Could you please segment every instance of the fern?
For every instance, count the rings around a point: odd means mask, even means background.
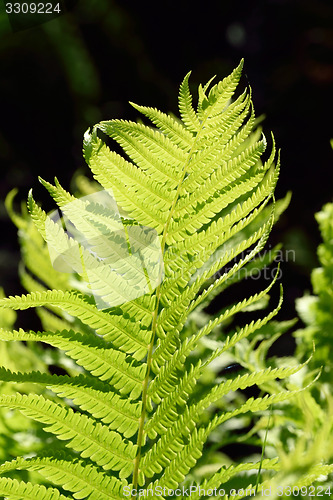
[[[295,333],[298,344],[298,353],[300,357],[306,356],[315,340],[316,349],[311,367],[318,368],[322,367],[322,380],[329,384],[332,382],[333,370],[331,355],[333,320],[333,203],[327,203],[316,215],[323,241],[318,248],[318,255],[321,266],[313,270],[311,277],[314,295],[306,295],[296,301],[297,310],[301,318],[307,327]]]
[[[136,490],[141,486],[173,488],[184,481],[209,447],[211,434],[228,420],[247,413],[260,412],[295,395],[299,389],[288,390],[281,383],[276,385],[277,391],[241,402],[237,407],[219,411],[207,421],[206,417],[225,395],[233,391],[286,378],[298,371],[302,366],[260,370],[203,387],[202,382],[214,363],[269,322],[280,309],[282,300],[264,317],[223,334],[219,326],[230,323],[238,312],[261,305],[276,280],[263,291],[225,308],[213,319],[193,329],[197,313],[227,286],[240,280],[264,246],[274,221],[288,202],[270,203],[279,174],[279,161],[274,142],[271,153],[264,158],[267,142],[260,129],[255,129],[253,108],[249,91],[234,97],[242,72],[242,63],[220,83],[199,86],[197,110],[193,106],[188,74],[181,85],[179,96],[180,120],[150,107],[132,105],[153,123],[153,127],[119,119],[102,122],[84,135],[84,156],[99,186],[98,196],[77,199],[61,187],[57,179],[54,185],[41,181],[61,209],[65,221],[71,221],[72,234],[37,205],[31,192],[28,201],[29,217],[16,215],[11,208],[13,194],[6,203],[15,222],[20,228],[25,266],[20,274],[29,294],[0,299],[1,307],[19,310],[37,306],[45,331],[0,330],[1,340],[40,342],[62,349],[73,362],[71,376],[48,375],[33,371],[24,373],[1,369],[0,376],[5,382],[18,383],[24,381],[46,387],[54,393],[1,395],[0,405],[18,410],[38,422],[59,441],[58,450],[41,457],[18,458],[1,466],[2,475],[13,469],[38,471],[53,487],[1,478],[0,491],[4,496],[26,498],[123,498],[125,487]],[[123,148],[126,158],[111,151],[99,136],[99,130],[114,140]],[[222,485],[231,474],[223,468],[207,479],[207,484]],[[206,350],[203,346],[208,334],[216,343],[215,348]],[[262,462],[262,468],[276,470],[276,459]],[[258,464],[246,464],[235,471],[258,468]],[[65,274],[53,269],[51,259]]]
[[[305,295],[296,301],[297,311],[306,326],[294,332],[297,342],[296,356],[292,356],[270,360],[270,365],[277,367],[282,365],[298,366],[298,360],[308,358],[306,365],[297,376],[297,386],[295,379],[287,384],[289,391],[299,386],[305,387],[315,375],[316,384],[311,383],[311,389],[288,401],[281,408],[280,414],[276,414],[269,418],[265,415],[260,418],[247,435],[242,438],[242,442],[252,442],[257,434],[268,434],[267,445],[278,450],[281,460],[281,470],[273,480],[264,483],[275,491],[279,485],[280,491],[292,485],[304,491],[309,484],[324,490],[326,495],[331,495],[332,463],[332,441],[333,437],[332,418],[332,393],[331,389],[332,369],[330,350],[332,326],[332,273],[333,253],[332,249],[333,209],[332,203],[328,203],[316,215],[323,241],[318,248],[318,255],[321,266],[313,270],[311,277],[315,295]],[[255,371],[267,367],[267,351],[274,341],[294,324],[295,320],[280,323],[272,322],[256,332],[256,336],[251,340],[245,338],[235,345],[234,358],[250,371]],[[279,381],[260,384],[261,389],[270,393],[278,391]],[[254,349],[255,344],[260,347]]]
[[[16,411],[10,411],[4,407],[0,409],[0,461],[10,460],[13,456],[44,451],[45,434],[40,425]],[[1,363],[4,367],[12,372],[18,370],[25,371],[38,370],[45,375],[47,371],[47,366],[44,360],[40,358],[39,353],[23,343],[10,343],[3,341],[0,344],[0,349]],[[5,395],[10,395],[15,394],[17,389],[23,394],[27,394],[34,390],[38,393],[42,392],[42,388],[30,383],[25,376],[15,386],[1,377],[1,394]],[[12,328],[17,316],[14,311],[9,309],[0,309],[0,322],[1,328],[6,329]],[[0,288],[0,297],[4,299],[4,293]],[[13,477],[17,477],[15,473]]]

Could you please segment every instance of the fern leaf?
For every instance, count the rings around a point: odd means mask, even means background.
[[[13,208],[13,203],[14,199],[18,192],[18,189],[14,188],[7,195],[5,201],[5,205],[8,213],[11,219],[18,229],[22,229],[22,230],[26,229],[29,224],[29,221],[25,218],[15,212]]]
[[[101,129],[111,137],[118,136],[120,135],[128,140],[131,137],[135,137],[139,143],[145,146],[149,152],[153,152],[157,155],[170,167],[175,169],[179,176],[179,169],[184,161],[186,161],[186,153],[170,139],[159,131],[155,130],[140,123],[118,120],[114,120],[107,122],[102,122]]]
[[[206,439],[205,433],[203,429],[197,430],[195,429],[191,436],[190,443],[183,448],[180,452],[178,452],[175,459],[170,461],[168,465],[164,469],[164,471],[161,477],[157,482],[158,486],[170,488],[175,488],[184,480],[186,475],[195,464],[202,454],[203,443]]]
[[[255,411],[261,411],[267,409],[272,404],[291,398],[300,391],[287,391],[274,395],[256,399],[251,398],[242,406],[231,412],[227,412],[219,417],[217,416],[213,418],[206,428],[201,428],[194,433],[195,436],[192,442],[192,434],[190,434],[190,443],[184,445],[181,453],[175,454],[174,458],[169,459],[169,465],[164,468],[164,472],[161,477],[158,484],[169,487],[175,487],[175,480],[183,481],[186,474],[202,454],[202,448],[209,434],[222,423],[231,418],[240,414]],[[181,438],[176,436],[171,438],[171,432],[168,437],[178,442]],[[169,448],[164,451],[168,457],[170,454]],[[185,427],[182,421],[183,429]],[[165,443],[168,441],[165,438]]]
[[[182,120],[186,126],[189,131],[193,133],[197,133],[201,127],[200,121],[192,106],[192,96],[189,89],[189,78],[191,73],[189,72],[185,77],[180,87],[179,98],[179,109]]]
[[[130,102],[131,105],[140,112],[149,118],[152,122],[160,131],[171,139],[174,143],[178,145],[181,149],[189,151],[192,141],[193,137],[191,133],[182,125],[180,121],[171,116],[164,113],[154,108],[147,107],[138,105],[134,103]]]
[[[206,300],[210,293],[220,286],[231,277],[254,257],[262,248],[268,236],[269,229],[271,222],[267,226],[263,225],[261,229],[250,238],[237,246],[230,253],[226,252],[221,259],[214,263],[213,267],[203,272],[201,276],[199,275],[192,285],[179,295],[176,300],[168,304],[168,308],[161,312],[162,321],[157,332],[161,339],[161,347],[158,351],[159,356],[171,338],[166,338],[166,332],[173,330],[173,336],[177,335],[177,333],[183,325],[187,315],[195,309],[199,305]],[[221,276],[211,285],[207,288],[194,300],[194,297],[207,279],[238,254],[242,252],[258,239],[259,241],[252,251],[245,257],[234,264],[232,268]]]
[[[110,151],[108,147],[95,135],[87,132],[85,136],[85,147],[91,149],[91,154],[86,156],[89,165],[97,181],[107,190],[112,190],[118,202],[124,210],[140,223],[155,228],[158,233],[162,232],[166,219],[166,206],[165,201],[167,194],[167,190],[159,178],[152,179],[145,172],[140,170],[132,164],[123,159],[120,155]],[[143,195],[135,196],[138,185],[141,186],[140,191]],[[149,206],[149,199],[153,203]]]
[[[175,444],[183,439],[184,428],[188,429],[191,434],[196,421],[198,421],[202,412],[215,402],[231,391],[235,391],[239,389],[244,389],[258,383],[260,384],[270,380],[276,380],[276,378],[285,378],[295,373],[301,369],[303,365],[294,368],[268,369],[238,377],[234,380],[230,380],[211,389],[208,394],[197,403],[187,407],[181,415],[172,423],[173,427],[168,433],[167,429],[169,426],[167,422],[164,422],[164,428],[158,427],[158,431],[163,434],[161,438],[154,445],[144,458],[143,465],[143,469],[147,468],[147,475],[151,471],[157,472],[159,466],[165,462],[174,448]],[[235,414],[242,413],[242,406],[237,409]]]
[[[112,385],[122,393],[126,394],[130,393],[133,399],[138,398],[141,393],[142,385],[146,372],[146,368],[145,363],[135,367],[133,360],[128,360],[124,353],[112,349],[104,342],[93,336],[86,337],[72,331],[52,332],[26,332],[21,329],[18,331],[6,331],[0,328],[0,336],[1,340],[42,341],[66,351],[66,354],[87,370],[102,380],[109,380]]]
[[[69,440],[67,446],[80,453],[83,458],[87,457],[105,470],[113,469],[112,470],[120,471],[120,477],[126,477],[130,475],[132,471],[133,462],[136,452],[136,446],[129,441],[125,442],[118,433],[111,431],[105,426],[84,415],[76,413],[70,408],[65,408],[51,401],[47,400],[42,396],[30,395],[29,396],[17,394],[12,396],[0,396],[0,405],[6,407],[19,409],[22,413],[29,417],[46,424],[45,430],[55,435],[61,440]]]
[[[162,156],[160,159],[159,153],[164,150],[160,148],[151,150],[141,138],[129,135],[124,132],[118,127],[113,128],[113,122],[101,122],[98,126],[101,130],[115,139],[122,147],[126,153],[135,164],[148,173],[153,181],[163,182],[168,189],[173,189],[178,185],[181,165],[180,161],[175,163],[174,165],[169,165]],[[161,134],[160,141],[163,136]]]
[[[122,489],[126,483],[120,481],[113,477],[109,477],[104,474],[96,467],[76,459],[60,457],[52,457],[46,456],[26,459],[20,458],[11,462],[6,462],[0,466],[0,474],[17,469],[22,470],[37,471],[48,480],[72,493],[74,498],[78,499],[87,498],[91,500],[123,499]]]
[[[212,489],[219,488],[219,486],[224,484],[240,472],[256,470],[260,469],[265,470],[272,470],[277,471],[280,469],[277,457],[272,459],[265,459],[259,462],[255,463],[243,463],[235,465],[232,465],[219,471],[212,476],[209,480],[205,480],[200,487],[205,491]],[[200,496],[199,492],[194,492],[191,496],[191,500],[199,500]],[[246,490],[250,491],[249,486]]]
[[[150,280],[156,281],[159,271],[155,264],[159,263],[159,250],[154,251],[154,242],[150,248],[149,234],[145,241],[147,248],[141,252],[136,251],[129,253],[125,237],[112,237],[106,245],[105,241],[106,236],[96,233],[97,238],[102,239],[98,246],[104,243],[104,250],[106,247],[107,255],[102,251],[101,259],[71,236],[66,233],[60,225],[56,223],[41,210],[34,201],[30,192],[29,201],[29,208],[37,227],[47,242],[50,252],[56,257],[61,260],[61,264],[66,271],[75,271],[81,276],[97,298],[101,299],[104,308],[121,304],[131,299],[151,291]],[[144,266],[150,270],[148,277],[142,265],[143,253],[147,254],[148,261]],[[131,235],[135,236],[137,231],[135,227]],[[96,250],[95,245],[91,249]]]
[[[278,270],[275,277],[267,288],[261,292],[232,306],[227,309],[216,318],[203,327],[189,342],[187,349],[186,355],[195,347],[197,343],[203,336],[207,335],[218,325],[240,311],[263,298],[269,291],[275,283],[279,272]],[[170,334],[167,339],[165,336],[158,346],[154,354],[153,362],[161,364],[162,361],[166,359],[165,354],[168,356],[166,349],[170,340]],[[168,318],[169,315],[165,314],[165,316],[161,312],[161,317],[165,317]],[[175,336],[175,329],[173,329],[171,335]]]
[[[217,384],[205,381],[222,356],[231,354],[238,344],[266,325],[279,311],[282,301],[263,317],[235,329],[227,326],[239,313],[252,307],[261,308],[278,276],[264,290],[223,308],[212,320],[198,314],[219,292],[240,279],[257,261],[279,212],[273,195],[279,172],[279,157],[272,137],[272,152],[262,159],[268,143],[260,128],[256,126],[250,90],[234,95],[242,73],[242,62],[229,76],[214,84],[213,79],[198,89],[198,103],[194,108],[187,73],[180,87],[179,106],[181,120],[152,108],[133,104],[134,108],[150,120],[153,126],[121,120],[102,121],[84,136],[84,156],[98,183],[96,196],[77,198],[66,191],[55,178],[54,184],[41,180],[62,212],[64,221],[73,223],[73,236],[39,207],[30,193],[28,203],[29,212],[35,224],[34,239],[29,240],[30,229],[25,220],[12,214],[24,237],[26,271],[21,274],[30,294],[0,300],[0,307],[22,310],[32,307],[44,307],[56,313],[41,311],[45,332],[0,329],[1,340],[40,341],[63,350],[78,366],[72,377],[32,373],[13,373],[0,368],[0,378],[5,382],[29,382],[41,385],[57,394],[56,402],[43,396],[14,394],[0,396],[0,405],[15,408],[42,424],[74,453],[67,456],[49,456],[20,459],[0,467],[3,474],[17,468],[40,472],[47,480],[78,498],[122,498],[125,481],[120,481],[130,476],[134,488],[145,485],[149,477],[153,486],[175,488],[196,465],[209,443],[211,433],[230,418],[267,409],[270,405],[295,396],[299,391],[286,391],[276,380],[295,374],[300,367],[259,369]],[[225,396],[256,384],[275,388],[274,394],[247,400],[208,417]],[[205,484],[214,485],[230,479],[236,473],[257,468],[257,463],[217,471]],[[54,252],[63,270],[76,273],[76,277],[48,271],[47,248],[41,237]],[[128,158],[111,151],[98,135],[101,131],[119,144]],[[204,338],[218,334],[217,328],[226,330],[222,340],[217,336],[207,349]],[[156,259],[145,238],[150,235],[159,253]],[[43,249],[43,267],[36,265],[39,244]],[[102,187],[109,198],[109,205],[99,202]],[[263,461],[268,470],[277,470],[276,461]],[[92,184],[85,180],[84,193],[91,192]],[[149,274],[147,263],[153,264]]]
[[[240,79],[243,67],[244,62],[242,59],[239,64],[232,72],[229,76],[224,78],[224,79],[213,86],[210,90],[206,100],[203,101],[201,106],[199,110],[198,109],[198,114],[202,120],[207,119],[207,116],[212,117],[216,116],[223,111],[227,104],[230,98],[232,97]]]
[[[230,161],[231,165],[227,165],[223,168],[214,169],[214,171],[204,184],[187,196],[181,199],[177,207],[176,216],[181,217],[189,213],[197,211],[195,207],[200,203],[207,202],[212,191],[212,185],[219,185],[219,190],[227,202],[228,198],[224,189],[229,185],[240,179],[245,179],[244,176],[252,166],[256,164],[266,147],[264,141],[262,141],[257,143],[246,151],[242,153],[236,158]],[[258,179],[254,178],[252,179],[255,181],[254,185],[258,184]],[[239,182],[234,186],[240,188]]]
[[[61,494],[60,491],[55,488],[48,488],[43,485],[33,484],[28,482],[18,481],[15,479],[0,477],[0,494],[9,499],[36,500],[38,497],[38,500],[66,500],[67,497]]]
[[[190,166],[191,170],[189,174],[184,180],[181,190],[181,194],[185,195],[192,192],[204,184],[207,178],[216,170],[221,169],[221,163],[225,169],[228,163],[237,149],[242,145],[244,141],[248,140],[252,131],[254,123],[254,116],[253,111],[247,121],[245,122],[247,115],[247,109],[232,121],[233,116],[229,117],[229,127],[224,130],[222,135],[211,144],[203,148],[197,148],[191,159]]]
[[[165,344],[160,344],[161,348],[156,351],[156,356],[153,361],[162,365],[162,370],[156,369],[158,375],[150,385],[149,390],[150,396],[154,398],[165,391],[164,384],[168,385],[170,390],[171,379],[175,379],[175,375],[180,368],[191,351],[195,348],[202,337],[210,333],[211,330],[221,322],[229,317],[235,311],[240,310],[247,305],[251,304],[266,295],[270,288],[269,286],[265,291],[244,301],[243,303],[239,303],[227,310],[220,316],[202,328],[199,332],[183,342],[180,348],[170,356],[168,352],[163,350]],[[253,322],[234,334],[230,341],[229,335],[225,340],[223,348],[221,348],[220,355],[225,350],[230,348],[234,344],[240,340],[240,337],[244,338],[264,324],[265,324],[277,313],[281,306],[281,299],[278,307],[264,319]],[[276,274],[275,281],[278,276]]]
[[[103,336],[106,340],[110,340],[117,347],[126,352],[135,352],[136,359],[140,359],[147,354],[147,346],[151,337],[151,333],[145,328],[140,328],[140,319],[144,320],[146,316],[151,322],[151,312],[149,316],[145,305],[142,305],[137,301],[134,305],[133,300],[128,308],[129,312],[132,310],[139,311],[137,321],[122,317],[115,310],[113,315],[98,309],[93,305],[92,301],[76,292],[52,290],[40,293],[38,292],[32,292],[31,294],[0,299],[0,307],[9,307],[16,310],[23,310],[32,307],[55,305],[72,315],[80,319],[83,323],[96,330],[96,333]]]
[[[7,382],[9,381],[18,383],[23,382],[36,383],[41,384],[46,386],[59,396],[63,398],[72,399],[74,404],[83,410],[89,412],[94,418],[99,420],[108,425],[111,430],[116,430],[121,433],[127,438],[131,437],[137,432],[139,424],[139,419],[141,412],[141,404],[119,396],[119,395],[111,390],[109,384],[105,383],[103,384],[94,380],[81,375],[74,377],[50,375],[38,372],[22,373],[14,373],[0,367],[0,380]]]

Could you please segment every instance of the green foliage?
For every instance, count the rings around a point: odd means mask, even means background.
[[[214,452],[214,435],[228,435],[228,423],[243,417],[267,410],[294,397],[302,389],[286,383],[287,378],[299,372],[303,365],[249,367],[252,351],[259,365],[269,344],[255,349],[256,341],[281,307],[282,300],[265,316],[254,319],[238,328],[234,326],[235,315],[240,312],[261,310],[277,277],[262,291],[225,307],[210,319],[203,310],[218,293],[243,279],[245,270],[251,271],[266,242],[273,223],[288,203],[288,199],[270,205],[280,169],[274,142],[271,153],[264,158],[267,142],[260,129],[256,129],[250,93],[246,92],[234,96],[241,75],[242,63],[226,79],[214,85],[199,86],[197,109],[193,107],[188,74],[181,85],[179,97],[180,120],[152,108],[134,105],[154,126],[119,120],[102,122],[84,135],[84,156],[101,190],[114,196],[120,210],[106,208],[99,198],[77,200],[55,180],[55,185],[42,181],[66,217],[72,220],[78,233],[70,234],[39,206],[30,192],[28,202],[29,216],[15,214],[12,208],[13,192],[7,200],[8,209],[20,232],[24,266],[20,277],[29,294],[0,299],[1,307],[19,311],[36,306],[44,331],[23,331],[5,323],[0,331],[0,340],[7,341],[41,342],[66,352],[57,358],[57,364],[67,371],[67,375],[51,375],[41,370],[0,369],[0,377],[7,384],[30,383],[40,388],[27,394],[19,389],[0,396],[0,406],[15,409],[37,422],[57,441],[57,446],[30,458],[21,456],[0,466],[2,475],[14,470],[38,472],[46,486],[25,480],[19,482],[3,476],[0,481],[0,494],[10,498],[84,498],[95,499],[124,498],[124,487],[174,488],[184,481],[203,479],[207,489],[226,484],[235,475],[248,470],[276,471],[279,467],[277,457],[227,468]],[[227,378],[218,376],[218,371],[246,342],[250,343],[249,355],[244,361],[245,373]],[[99,130],[113,139],[125,150],[126,158],[111,150],[99,136]],[[250,387],[262,388],[261,394],[247,399],[240,392]],[[88,246],[74,236],[81,233],[93,242]],[[156,261],[156,240],[163,260],[162,265]],[[59,260],[50,260],[50,248]],[[214,469],[204,467],[215,460]],[[54,269],[55,261],[64,272]],[[158,268],[158,276],[150,274]]]
[[[321,266],[313,270],[311,277],[314,295],[306,295],[296,301],[297,310],[301,318],[305,324],[306,328],[295,333],[298,343],[298,354],[301,356],[306,356],[315,341],[316,348],[312,362],[313,368],[322,368],[322,373],[321,380],[332,384],[333,378],[332,350],[333,312],[333,203],[327,203],[316,216],[323,242],[318,246],[318,256]]]
[[[30,453],[43,450],[46,437],[41,425],[27,418],[17,411],[2,407],[0,410],[0,460],[3,461],[9,460],[14,456]],[[38,356],[38,352],[32,348],[20,342],[16,343],[9,343],[1,340],[0,347],[1,364],[6,369],[12,371],[22,370],[27,372],[36,369],[45,374],[47,371],[47,364]],[[15,394],[17,389],[23,394],[27,394],[32,391],[40,392],[39,388],[29,382],[26,377],[23,377],[15,388],[12,384],[8,384],[5,378],[1,378],[1,394],[9,396]],[[16,319],[16,314],[13,310],[7,309],[0,309],[0,327],[4,329],[11,329]],[[4,298],[3,290],[0,289],[0,297]]]
[[[306,295],[296,301],[297,310],[306,327],[294,332],[297,342],[296,355],[288,358],[278,358],[270,361],[270,365],[278,366],[282,364],[297,365],[299,359],[308,359],[306,366],[287,382],[288,390],[298,387],[305,387],[315,376],[315,383],[311,384],[310,390],[304,391],[296,397],[288,401],[280,408],[280,412],[267,416],[263,416],[249,432],[246,440],[253,439],[258,433],[262,436],[267,435],[266,452],[268,456],[275,456],[277,450],[280,457],[280,470],[273,480],[263,483],[262,488],[268,487],[277,492],[278,486],[283,489],[287,499],[288,488],[292,485],[304,492],[310,484],[331,497],[333,446],[332,379],[332,363],[330,353],[332,326],[332,275],[333,253],[332,248],[333,224],[333,204],[326,204],[316,216],[324,242],[318,246],[318,256],[322,267],[313,270],[312,275],[313,290],[317,295]],[[291,321],[282,323],[271,322],[253,338],[252,343],[245,339],[235,346],[235,360],[242,360],[242,364],[252,370],[265,367],[267,363],[267,350],[279,336],[296,322]],[[269,392],[276,390],[276,381],[262,388]],[[272,493],[272,498],[277,498],[282,496]],[[260,345],[257,349],[253,347],[261,341]]]

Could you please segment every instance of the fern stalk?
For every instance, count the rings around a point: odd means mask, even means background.
[[[156,331],[158,319],[158,311],[161,295],[161,285],[159,284],[156,290],[156,306],[153,314],[152,325],[152,339],[148,349],[147,364],[147,374],[143,384],[142,403],[142,413],[140,419],[137,442],[138,450],[134,465],[133,478],[133,486],[136,491],[138,484],[139,465],[140,466],[142,442],[144,435],[144,427],[146,415],[147,400],[147,396],[149,381],[152,359],[153,350],[155,342]],[[203,128],[205,121],[202,121],[200,130],[197,135],[189,152],[187,161],[183,169],[182,177],[177,188],[173,203],[171,207],[168,219],[163,232],[161,245],[162,255],[163,257],[165,248],[168,229],[173,216],[175,207],[177,203],[184,178],[186,174],[186,170],[193,151],[194,150],[199,133]],[[162,269],[161,267],[160,273],[162,273]]]

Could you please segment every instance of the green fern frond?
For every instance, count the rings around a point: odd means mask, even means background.
[[[274,191],[279,173],[279,158],[273,137],[271,151],[260,128],[256,128],[250,90],[235,96],[242,70],[243,61],[228,77],[214,85],[212,80],[199,88],[198,103],[194,107],[187,74],[180,86],[179,100],[180,119],[151,108],[133,104],[134,108],[151,121],[152,125],[121,120],[103,121],[84,135],[83,154],[99,186],[95,194],[91,193],[92,184],[85,180],[84,197],[76,198],[55,181],[41,181],[61,210],[65,227],[70,221],[73,234],[45,212],[29,193],[28,208],[35,227],[31,230],[26,216],[11,214],[20,228],[25,256],[22,277],[29,294],[0,299],[0,307],[22,310],[32,307],[42,308],[40,314],[45,331],[0,330],[0,339],[33,342],[39,341],[62,350],[78,367],[72,377],[0,370],[0,379],[7,383],[31,382],[48,389],[45,395],[21,394],[1,395],[0,405],[16,409],[45,426],[46,430],[73,451],[68,456],[55,454],[13,461],[0,466],[1,474],[16,469],[40,472],[46,480],[77,498],[122,498],[127,476],[135,489],[139,485],[175,487],[193,470],[210,442],[212,431],[218,432],[223,423],[238,416],[265,410],[272,405],[293,398],[300,390],[286,390],[282,383],[277,383],[276,392],[247,400],[235,397],[235,405],[222,404],[223,397],[255,385],[263,386],[294,375],[302,366],[263,368],[220,382],[209,379],[212,367],[234,351],[235,346],[263,328],[278,312],[282,303],[282,290],[278,305],[264,316],[237,328],[231,323],[239,313],[261,308],[278,276],[263,290],[224,307],[212,320],[202,316],[199,325],[194,316],[231,283],[240,281],[248,269],[252,269],[267,241],[271,229],[287,202],[274,202]],[[208,485],[226,481],[235,473],[258,468],[258,464],[244,464],[243,468],[222,469],[206,481]],[[111,151],[98,135],[100,130],[121,146],[127,158]],[[38,490],[34,485],[13,483],[2,478],[0,483],[23,493]],[[269,470],[278,470],[273,458],[261,464]],[[203,340],[212,335],[214,348],[206,348]],[[57,499],[57,490],[46,490],[46,498]],[[38,245],[42,247],[42,266],[38,267]],[[262,267],[271,259],[264,258]]]
[[[36,500],[38,497],[38,500],[66,500],[67,497],[63,495],[55,488],[48,488],[42,485],[34,484],[28,482],[18,481],[14,479],[2,477],[0,479],[0,494],[7,498],[13,499],[32,500]]]
[[[200,486],[202,490],[207,491],[211,489],[219,488],[223,484],[230,480],[233,477],[241,472],[261,469],[266,470],[270,470],[279,471],[280,468],[277,457],[273,459],[264,459],[263,461],[255,463],[244,463],[236,465],[232,465],[219,471],[212,476],[209,480],[204,480],[203,484]],[[190,495],[192,500],[200,500],[200,495],[196,492]],[[250,487],[248,485],[247,489],[250,491]]]
[[[119,351],[113,349],[106,343],[94,336],[82,335],[72,331],[52,332],[26,332],[21,329],[18,331],[6,331],[0,328],[0,340],[38,341],[42,341],[66,351],[66,354],[92,374],[102,380],[109,380],[112,385],[122,393],[131,394],[132,399],[136,399],[141,395],[142,385],[146,372],[146,368],[145,364],[135,366],[133,359],[127,359],[125,354]]]
[[[261,292],[227,308],[213,320],[211,320],[199,330],[197,334],[192,337],[186,344],[186,350],[182,349],[181,357],[186,356],[196,347],[198,342],[205,336],[209,334],[214,328],[223,322],[232,317],[238,312],[260,300],[267,295],[270,290],[275,283],[278,275],[278,270],[276,275],[268,287]],[[159,344],[156,349],[153,356],[153,362],[152,366],[155,372],[158,373],[159,369],[158,365],[164,363],[167,359],[174,358],[175,353],[173,349],[170,350],[169,346],[172,346],[171,339],[175,337],[175,331],[174,331],[165,337]]]
[[[59,396],[63,398],[72,399],[74,404],[90,414],[96,419],[101,420],[103,423],[108,424],[110,429],[117,430],[127,438],[131,437],[137,432],[139,424],[139,419],[141,412],[141,403],[128,400],[111,391],[108,383],[101,383],[92,378],[81,375],[74,377],[50,375],[38,372],[22,373],[14,373],[4,369],[0,368],[0,380],[6,382],[25,382],[41,384],[46,386]]]
[[[201,105],[198,110],[199,117],[203,120],[207,118],[207,116],[212,117],[223,114],[229,100],[233,95],[241,77],[244,62],[242,59],[240,63],[227,78],[226,77],[211,88],[206,99],[202,101]]]
[[[185,441],[184,436],[180,437],[176,435],[169,435],[165,441],[168,445],[164,452],[168,460],[168,464],[165,468],[162,476],[158,484],[172,488],[184,480],[186,475],[195,464],[202,454],[203,447],[209,434],[217,427],[227,420],[237,415],[246,413],[249,411],[254,412],[261,411],[267,408],[273,403],[279,402],[291,398],[296,395],[297,391],[291,391],[268,397],[255,399],[251,398],[240,408],[232,412],[228,412],[220,417],[215,417],[206,428],[201,427],[198,432],[191,432],[190,442],[181,447],[181,451],[173,454],[170,450],[172,441],[172,447],[175,447],[179,440]],[[187,428],[183,425],[183,431],[179,431],[179,436]],[[161,447],[162,454],[164,447]],[[194,433],[194,438],[191,437]]]
[[[171,387],[178,383],[177,376],[177,369],[181,369],[184,362],[189,353],[195,348],[198,342],[206,333],[204,328],[198,334],[189,339],[186,339],[180,348],[171,356],[169,360],[166,360],[166,355],[163,359],[162,369],[157,369],[157,376],[151,383],[148,392],[149,396],[158,402],[160,400],[160,396],[171,391]],[[214,358],[229,349],[242,339],[246,337],[264,325],[274,317],[281,307],[282,301],[282,297],[277,307],[268,315],[265,318],[254,321],[242,328],[231,336],[228,336],[222,344],[220,348],[215,351],[210,359],[206,360],[203,366],[208,366],[210,362],[212,362]]]
[[[192,105],[192,96],[190,92],[189,85],[189,79],[191,72],[189,72],[185,77],[180,87],[179,96],[179,110],[182,120],[186,127],[189,131],[196,134],[201,128],[201,124],[199,119]]]
[[[244,389],[258,383],[259,384],[278,378],[285,378],[300,370],[301,366],[295,368],[285,368],[272,370],[268,369],[257,373],[248,374],[226,382],[213,388],[209,393],[198,402],[186,407],[183,413],[172,421],[165,419],[157,425],[153,431],[157,431],[163,436],[153,446],[143,461],[143,469],[148,476],[150,472],[157,472],[169,457],[177,442],[178,447],[178,451],[187,446],[184,442],[184,429],[192,434],[195,422],[199,420],[201,413],[213,403],[217,401],[230,391],[235,391],[239,389]],[[235,413],[225,414],[221,417],[224,421],[238,414],[243,413],[248,411],[249,402],[235,410]],[[251,404],[264,405],[263,410],[267,405],[267,400],[259,398]],[[279,401],[285,399],[286,395],[282,393],[274,396]],[[210,424],[209,433],[215,425]],[[215,420],[219,423],[219,418]]]
[[[73,493],[73,498],[88,498],[91,500],[105,500],[114,499],[118,500],[123,498],[122,490],[126,483],[120,481],[113,477],[109,477],[102,473],[98,468],[77,459],[60,457],[56,458],[46,456],[26,459],[20,458],[11,462],[7,462],[0,466],[0,475],[16,469],[23,470],[38,471],[43,477],[57,485]],[[37,495],[35,498],[41,498]]]
[[[114,316],[96,308],[90,299],[74,291],[69,291],[53,290],[44,292],[32,292],[31,294],[0,299],[0,306],[10,307],[15,310],[23,310],[32,307],[54,305],[59,307],[71,315],[76,317],[91,328],[95,329],[97,333],[124,351],[131,352],[135,352],[136,359],[140,359],[147,354],[147,346],[151,337],[151,333],[145,328],[140,328],[140,318],[142,322],[148,314],[147,309],[148,301],[146,301],[147,305],[133,301],[128,309],[130,312],[139,310],[138,317],[136,322],[130,318],[126,318],[118,315],[116,310]]]
[[[183,150],[189,149],[192,141],[192,134],[182,125],[180,121],[171,116],[164,113],[154,108],[147,107],[138,105],[134,103],[130,102],[131,105],[141,113],[150,119],[154,125],[156,125],[158,129],[172,140],[176,144]]]
[[[120,434],[110,430],[105,426],[84,415],[76,413],[69,407],[65,408],[41,396],[33,395],[22,395],[19,394],[11,396],[0,396],[0,405],[21,410],[23,414],[47,425],[46,430],[55,435],[61,440],[69,440],[68,446],[80,453],[83,458],[87,457],[105,470],[111,469],[116,471],[120,471],[120,477],[127,477],[131,474],[133,467],[133,462],[136,452],[136,446],[129,441],[123,440]]]
[[[122,122],[115,120],[116,123],[112,122],[102,122],[97,126],[105,133],[116,140],[124,150],[131,160],[139,167],[150,176],[151,180],[157,182],[162,182],[167,189],[171,190],[176,188],[178,184],[178,180],[181,167],[181,160],[170,165],[165,160],[163,153],[166,148],[160,147],[151,149],[151,145],[159,142],[157,138],[159,134],[155,131],[156,141],[151,141],[145,137],[138,136],[125,131],[126,122]],[[146,126],[148,135],[149,128]],[[162,143],[163,139],[159,138]]]

